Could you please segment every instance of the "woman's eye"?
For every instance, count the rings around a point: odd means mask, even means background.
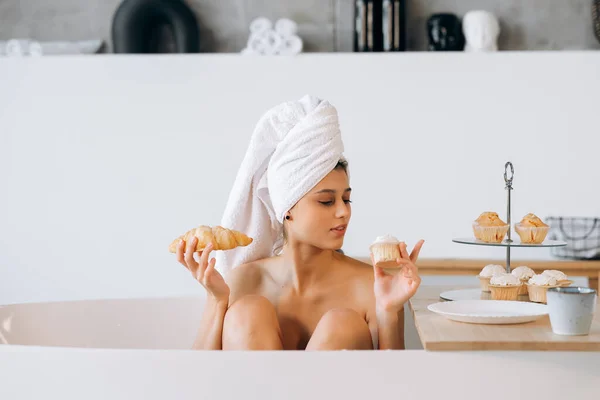
[[[330,206],[334,204],[336,202],[332,200],[330,201],[319,201],[319,203],[323,204],[325,206]],[[349,199],[345,199],[342,201],[346,204],[349,204],[353,202]]]

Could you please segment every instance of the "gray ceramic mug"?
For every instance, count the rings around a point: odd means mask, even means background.
[[[547,303],[551,325],[553,332],[560,335],[588,335],[590,331],[593,318],[597,302],[597,293],[594,289],[582,287],[576,287],[565,287],[549,288],[547,291]]]

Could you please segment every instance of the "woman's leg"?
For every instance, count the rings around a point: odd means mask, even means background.
[[[372,340],[370,331],[366,322],[356,311],[349,309],[333,309],[323,315],[307,345],[306,350],[340,350],[344,349],[353,350],[373,350]]]
[[[230,307],[225,315],[223,329],[222,346],[223,350],[283,350],[281,332],[275,309],[269,300],[264,297],[255,295],[250,295],[241,298]]]

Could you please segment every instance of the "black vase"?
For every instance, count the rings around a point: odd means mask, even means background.
[[[600,0],[593,0],[592,3],[592,11],[593,27],[595,35],[598,41],[600,42]]]
[[[172,52],[179,53],[194,53],[199,52],[199,29],[195,14],[183,0],[124,0],[117,9],[113,17],[111,32],[114,53],[161,53],[161,47],[165,47],[161,40],[159,33],[165,28],[172,41]]]
[[[464,51],[465,39],[463,34],[461,21],[456,15],[448,13],[443,13],[441,14],[433,14],[427,21],[427,27],[429,42],[429,51]]]

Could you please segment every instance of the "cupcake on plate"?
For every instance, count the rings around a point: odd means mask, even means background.
[[[541,275],[544,275],[552,277],[556,279],[559,286],[570,286],[573,282],[574,281],[569,280],[567,275],[562,272],[563,271],[555,270],[544,270]]]
[[[509,225],[502,221],[496,212],[484,212],[473,222],[472,226],[475,238],[488,243],[499,243],[503,241],[510,227]]]
[[[515,231],[519,236],[522,243],[531,244],[541,244],[545,239],[549,231],[550,227],[546,224],[538,217],[534,214],[530,213],[525,215],[521,221],[514,226]]]
[[[527,284],[529,298],[531,302],[543,303],[547,302],[546,298],[547,290],[554,287],[559,287],[557,280],[553,277],[548,275],[541,274],[535,275],[531,278],[529,280]]]
[[[520,279],[510,273],[503,273],[492,276],[489,285],[491,293],[491,298],[494,300],[508,300],[517,301],[519,290],[523,285]]]
[[[505,267],[495,264],[489,264],[484,267],[481,271],[478,276],[482,292],[490,292],[489,285],[491,278],[495,275],[507,273]]]
[[[376,238],[369,248],[372,256],[374,265],[383,268],[400,268],[396,260],[401,257],[399,245],[401,244],[398,239],[391,235],[384,235]]]
[[[527,295],[528,292],[526,284],[530,278],[534,276],[535,274],[534,270],[533,270],[527,266],[519,266],[512,270],[511,274],[516,277],[521,281],[523,285],[519,288],[519,295]]]

